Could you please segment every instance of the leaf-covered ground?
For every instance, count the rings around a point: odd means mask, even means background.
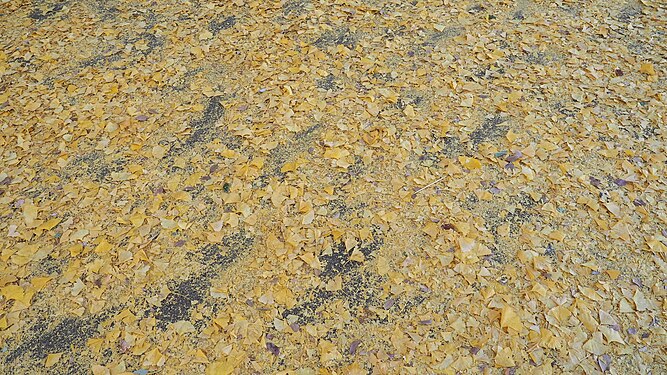
[[[667,9],[661,0],[512,1],[390,0],[70,1],[0,0],[0,372],[8,374],[198,374],[335,374],[574,373],[667,374],[667,183]]]

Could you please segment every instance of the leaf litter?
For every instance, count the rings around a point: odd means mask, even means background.
[[[666,373],[667,209],[664,199],[667,173],[665,22],[667,10],[661,3],[641,0],[621,2],[462,1],[278,1],[234,0],[226,2],[27,2],[7,0],[0,11],[0,260],[0,363],[10,373],[209,373],[346,374],[503,372],[508,373]]]

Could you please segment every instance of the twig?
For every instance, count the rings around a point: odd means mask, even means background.
[[[446,177],[442,177],[437,180],[432,182],[421,188],[413,193],[413,195],[415,195],[420,192],[436,184],[444,179]]]

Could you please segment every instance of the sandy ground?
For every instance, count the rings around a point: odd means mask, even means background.
[[[667,9],[663,1],[407,1],[403,0],[267,1],[0,1],[0,372],[4,374],[434,374],[667,373],[667,202],[665,198],[667,162]]]

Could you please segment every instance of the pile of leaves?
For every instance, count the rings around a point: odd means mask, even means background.
[[[149,373],[410,374],[503,371],[507,373],[665,373],[667,336],[667,179],[667,8],[658,1],[599,1],[305,0],[159,1],[0,1],[0,353],[0,367],[11,373]]]

